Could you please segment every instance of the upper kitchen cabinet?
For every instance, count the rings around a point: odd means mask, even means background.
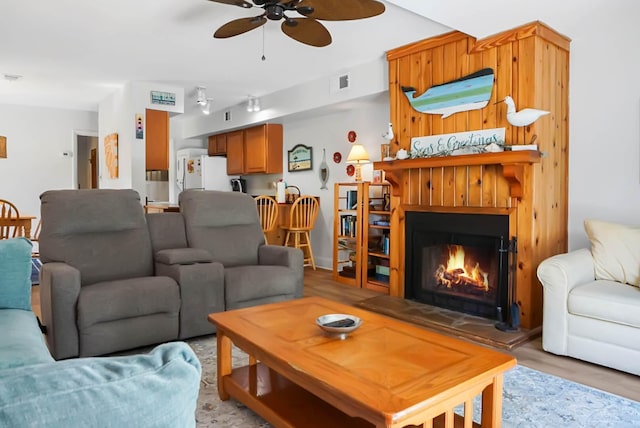
[[[227,133],[221,133],[223,134],[212,135],[208,137],[208,156],[222,156],[226,155],[227,149]]]
[[[283,127],[279,124],[266,124],[245,129],[245,174],[258,173],[263,173],[267,174],[282,173],[283,153]]]
[[[226,138],[227,172],[230,175],[257,174],[273,174],[282,173],[283,153],[283,129],[281,124],[266,124],[227,133]]]
[[[146,170],[169,170],[169,113],[165,111],[146,109],[146,124],[145,128],[146,140]]]
[[[239,130],[227,133],[226,134],[226,143],[227,165],[227,175],[237,175],[244,174],[244,130]]]

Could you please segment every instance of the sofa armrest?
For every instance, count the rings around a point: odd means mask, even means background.
[[[154,258],[156,263],[160,263],[165,265],[182,264],[182,265],[198,263],[208,263],[213,261],[209,252],[203,249],[193,248],[179,248],[175,249],[166,249],[155,252]]]
[[[179,338],[183,339],[202,335],[215,333],[216,329],[214,325],[208,321],[207,316],[211,313],[224,311],[224,266],[217,262],[211,262],[184,264],[167,264],[156,262],[156,276],[167,276],[175,280],[179,286],[181,302],[179,328]],[[201,249],[207,255],[209,253]]]
[[[263,265],[278,265],[292,268],[299,267],[303,262],[303,253],[300,249],[291,247],[275,245],[261,245],[258,249],[258,264]]]
[[[258,265],[276,265],[288,267],[293,270],[296,278],[296,283],[298,286],[295,293],[296,297],[302,297],[303,292],[304,272],[304,253],[300,249],[291,247],[274,245],[261,245],[258,249]]]
[[[81,284],[80,271],[72,266],[59,262],[43,263],[40,276],[40,298],[42,321],[47,329],[46,339],[50,351],[55,359],[74,357],[79,356],[79,340],[76,322],[76,307],[80,292]]]
[[[93,427],[133,427],[138,426],[161,427],[195,427],[195,413],[201,375],[201,366],[196,356],[189,346],[179,341],[158,346],[149,353],[121,357],[85,358],[26,366],[0,371],[0,397],[11,397],[7,400],[0,400],[0,420],[3,426],[21,427],[32,426],[43,426],[76,428]]]
[[[568,296],[572,288],[578,285],[590,282],[595,280],[595,271],[593,259],[589,249],[584,248],[567,253],[556,255],[545,260],[538,266],[537,275],[543,287],[543,348],[547,351],[566,356],[568,330]]]

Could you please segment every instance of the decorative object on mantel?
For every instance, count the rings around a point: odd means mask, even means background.
[[[408,159],[410,155],[409,154],[405,149],[399,149],[396,154],[396,157],[399,161],[400,160]]]
[[[109,178],[113,179],[118,177],[119,173],[118,164],[118,133],[111,133],[113,134],[106,135],[104,139],[105,154],[105,158],[107,167],[109,174]]]
[[[383,138],[389,141],[393,140],[394,136],[394,134],[393,127],[391,122],[389,122],[388,128],[386,133],[382,135]]]
[[[391,144],[389,143],[385,143],[387,144],[381,144],[381,159],[382,161],[386,161],[395,160],[393,159],[395,158],[390,155]]]
[[[0,158],[7,158],[7,146],[6,141],[7,143],[7,137],[5,136],[0,136]]]
[[[515,104],[513,100],[510,96],[506,96],[503,100],[497,103],[504,102],[507,106],[507,120],[511,125],[520,127],[529,125],[534,122],[539,118],[550,113],[549,111],[540,110],[531,108],[526,108],[516,112]]]
[[[340,163],[342,159],[342,156],[340,152],[335,152],[333,155],[333,161],[336,163]]]
[[[357,136],[356,132],[352,130],[353,131],[349,131],[347,135],[347,138],[350,143],[354,143],[356,140]]]
[[[420,158],[438,156],[448,156],[489,152],[496,152],[503,151],[503,147],[505,143],[505,128],[495,128],[482,130],[418,137],[411,138],[411,158]]]
[[[321,185],[320,189],[327,189],[326,183],[327,183],[329,176],[329,170],[328,166],[326,162],[326,149],[323,148],[323,156],[322,161],[319,168],[319,175],[321,183]]]
[[[451,115],[459,112],[480,109],[484,108],[488,103],[493,89],[494,75],[493,68],[485,68],[456,80],[433,86],[421,95],[414,97],[416,88],[402,86],[401,88],[413,108],[418,112],[430,114],[441,114],[443,119]]]
[[[346,162],[351,164],[355,164],[355,181],[362,181],[361,166],[362,164],[370,162],[369,156],[366,150],[363,145],[359,144],[354,144],[351,149]]]

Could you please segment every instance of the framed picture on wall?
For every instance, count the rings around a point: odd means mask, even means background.
[[[312,169],[312,147],[303,145],[304,144],[298,144],[288,151],[288,171],[291,172],[310,170]]]

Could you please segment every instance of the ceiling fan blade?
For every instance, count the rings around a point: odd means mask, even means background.
[[[301,0],[296,6],[297,11],[306,16],[316,19],[333,21],[361,19],[375,16],[381,14],[385,11],[385,7],[383,3],[375,0]],[[307,13],[309,7],[313,8],[313,12]]]
[[[236,19],[225,24],[219,28],[214,34],[214,38],[229,38],[249,31],[259,27],[265,24],[268,20],[263,16],[258,16],[256,17]]]
[[[329,45],[332,41],[331,35],[325,27],[319,22],[311,18],[291,18],[282,22],[281,29],[286,35],[300,42],[311,46],[322,47]]]
[[[208,0],[210,1],[224,4],[233,5],[245,8],[249,8],[253,7],[253,4],[247,1],[243,0]]]

